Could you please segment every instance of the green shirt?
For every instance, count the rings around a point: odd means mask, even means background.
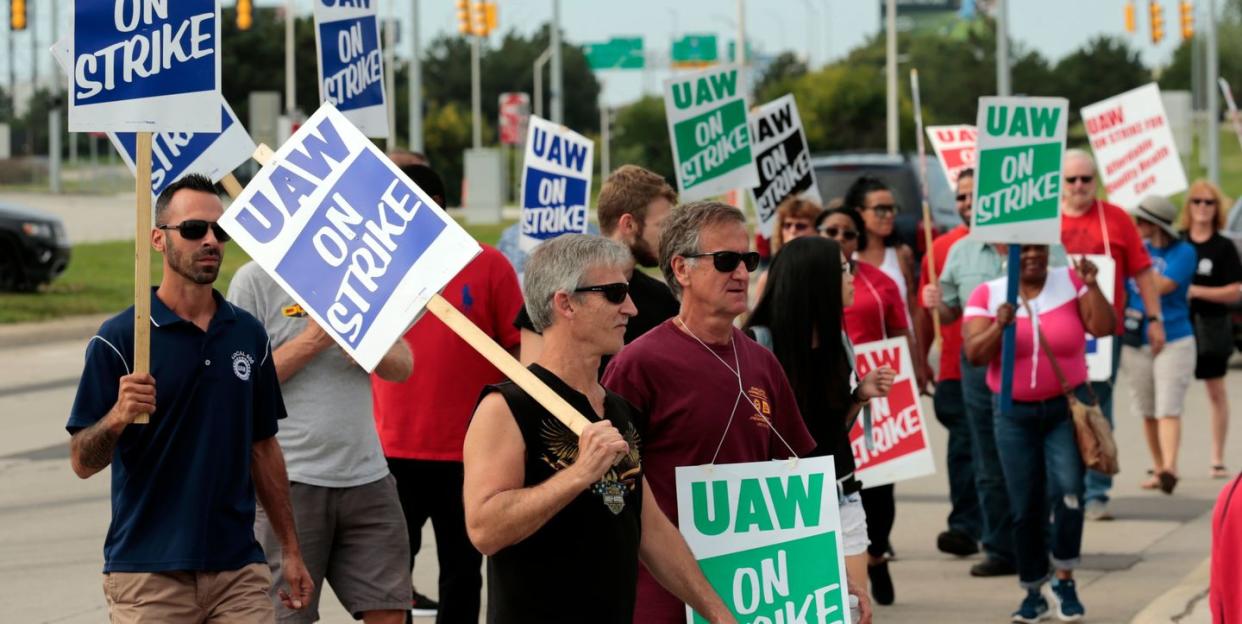
[[[962,239],[955,243],[950,250],[939,278],[943,303],[950,309],[959,309],[963,307],[964,302],[980,284],[1007,275],[1007,266],[1008,254],[999,252],[994,244],[967,239]],[[1050,245],[1049,266],[1067,266],[1066,252],[1061,245]]]

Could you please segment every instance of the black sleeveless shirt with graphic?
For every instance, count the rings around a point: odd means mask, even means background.
[[[629,624],[633,617],[641,528],[642,477],[636,409],[619,395],[606,391],[603,414],[620,431],[631,447],[630,456],[608,472],[600,481],[584,491],[529,537],[494,554],[488,561],[488,622],[495,624],[523,622],[612,622]],[[578,453],[577,436],[511,381],[484,388],[482,397],[496,391],[502,395],[521,431],[526,448],[524,488],[538,485],[573,463]],[[600,420],[586,397],[537,364],[528,369],[592,422]]]

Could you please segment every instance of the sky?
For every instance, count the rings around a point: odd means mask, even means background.
[[[657,67],[667,63],[671,38],[688,34],[716,34],[721,41],[734,39],[737,31],[737,0],[559,0],[565,41],[576,44],[605,41],[612,37],[644,37],[649,70],[611,70],[600,73],[604,83],[604,101],[610,105],[621,105],[645,94],[658,94],[669,71]],[[774,55],[786,50],[809,57],[813,67],[841,57],[881,28],[879,0],[743,0],[746,36],[755,52]],[[1152,45],[1148,37],[1146,3],[1138,1],[1139,32],[1131,36],[1123,31],[1123,0],[1010,0],[1010,39],[1027,49],[1034,49],[1053,62],[1100,34],[1127,36],[1149,66],[1166,65],[1179,42],[1176,0],[1164,0],[1167,37],[1160,46]],[[552,17],[554,0],[497,0],[500,31],[532,32]],[[420,40],[424,47],[439,35],[458,33],[455,0],[418,0]],[[72,0],[28,0],[39,39],[39,70],[45,80],[53,61],[45,52],[51,41],[52,6],[58,5],[63,19]],[[32,49],[30,31],[16,33],[16,73],[19,81],[30,81]],[[409,34],[415,0],[376,0],[382,12],[394,11],[403,22],[403,31]],[[0,81],[8,82],[9,61],[7,18],[0,33]],[[409,58],[412,43],[407,35],[397,46],[397,56]],[[300,15],[310,13],[313,0],[291,0]],[[282,6],[285,0],[255,0],[257,6]],[[1200,27],[1204,23],[1202,2],[1197,2]],[[67,20],[61,19],[60,33],[67,31]],[[567,94],[572,97],[572,85],[566,85]],[[236,0],[221,0],[226,7]]]

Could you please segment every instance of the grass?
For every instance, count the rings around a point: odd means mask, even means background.
[[[111,241],[74,245],[69,267],[57,280],[35,293],[0,293],[0,324],[41,321],[79,315],[119,312],[133,304],[133,241]],[[226,293],[232,274],[250,259],[234,242],[226,245],[223,262],[215,287]],[[497,225],[464,226],[476,239],[494,245],[504,228],[511,223],[502,223]],[[162,271],[162,256],[152,252],[151,284],[158,284]]]

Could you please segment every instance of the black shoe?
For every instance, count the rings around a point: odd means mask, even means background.
[[[870,564],[868,567],[868,574],[871,587],[871,592],[876,603],[880,605],[892,605],[895,600],[895,592],[892,580],[888,570],[888,561],[886,560],[878,564]]]
[[[978,577],[989,577],[1013,575],[1017,573],[1016,569],[1014,565],[999,559],[989,557],[983,561],[972,566],[970,570],[971,576]]]
[[[980,551],[977,542],[966,534],[956,530],[950,529],[939,534],[937,540],[937,547],[941,552],[961,557],[970,556]]]
[[[412,606],[409,614],[414,617],[434,617],[437,615],[439,606],[438,602],[426,596],[421,594],[415,590],[413,593]]]

